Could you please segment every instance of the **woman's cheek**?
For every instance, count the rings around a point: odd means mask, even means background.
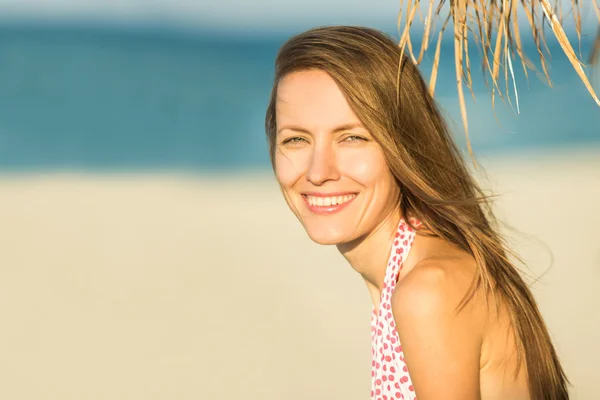
[[[302,171],[302,162],[297,155],[283,153],[278,151],[275,158],[275,172],[276,178],[281,186],[285,188],[289,188],[301,177]]]
[[[386,166],[385,161],[371,151],[363,151],[348,154],[340,159],[342,166],[341,171],[344,171],[348,177],[364,186],[368,186],[369,184],[375,182],[378,178],[381,178],[381,174]]]

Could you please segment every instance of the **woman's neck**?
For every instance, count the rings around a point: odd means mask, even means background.
[[[351,242],[337,245],[338,250],[346,259],[355,271],[361,274],[367,285],[375,303],[378,303],[383,286],[389,254],[401,217],[400,210],[395,210],[376,227],[373,231],[366,235]]]

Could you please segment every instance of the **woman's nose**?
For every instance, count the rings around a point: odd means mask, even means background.
[[[338,180],[340,176],[339,170],[335,153],[330,145],[323,145],[319,146],[315,146],[313,150],[307,172],[307,180],[317,186],[323,185],[326,181],[333,180]]]

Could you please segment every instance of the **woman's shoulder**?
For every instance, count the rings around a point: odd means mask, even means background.
[[[424,258],[413,265],[408,273],[399,280],[392,296],[392,306],[394,310],[400,317],[411,318],[430,318],[434,317],[446,319],[450,318],[463,320],[468,319],[473,328],[480,327],[477,331],[483,332],[484,323],[487,312],[481,301],[486,296],[482,289],[476,287],[471,293],[472,286],[477,276],[477,264],[473,258],[459,252],[444,252],[433,256]],[[471,300],[465,302],[466,298]]]
[[[406,312],[431,312],[454,313],[460,308],[462,312],[469,314],[476,314],[484,312],[484,308],[469,306],[469,303],[480,303],[476,302],[467,302],[462,308],[463,300],[468,297],[478,274],[478,265],[473,257],[452,244],[439,238],[417,235],[411,253],[407,261],[406,272],[400,276],[392,297],[392,305],[397,307],[399,312],[406,308],[412,308]],[[473,297],[485,296],[481,289],[474,289]],[[412,307],[411,303],[419,306]]]
[[[513,375],[513,381],[509,388],[519,394],[509,398],[527,398],[526,368],[517,357],[514,334],[507,308],[502,299],[484,290],[481,285],[471,286],[477,276],[478,267],[474,258],[466,253],[445,244],[433,243],[432,249],[419,259],[399,281],[392,296],[392,309],[400,338],[409,354],[424,354],[426,348],[434,346],[435,350],[429,360],[415,360],[426,364],[428,368],[436,363],[435,359],[444,357],[448,360],[462,359],[463,373],[478,373],[481,380],[481,391],[486,392],[498,391],[501,383],[506,383],[506,377]]]
[[[420,398],[440,398],[441,393],[453,393],[458,398],[476,398],[479,394],[480,354],[484,336],[487,312],[479,299],[480,294],[477,290],[473,298],[462,307],[462,302],[468,294],[477,270],[475,261],[458,252],[448,251],[444,249],[416,261],[398,282],[392,296],[392,311],[408,368],[416,388],[420,391]]]

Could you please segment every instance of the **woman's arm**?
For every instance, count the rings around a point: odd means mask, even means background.
[[[467,291],[471,282],[473,266],[460,265],[457,261],[426,261],[415,266],[398,284],[392,296],[392,309],[407,365],[418,400],[443,400],[447,399],[466,400],[480,399],[480,357],[485,319],[485,308],[477,295],[459,312],[457,308]]]

